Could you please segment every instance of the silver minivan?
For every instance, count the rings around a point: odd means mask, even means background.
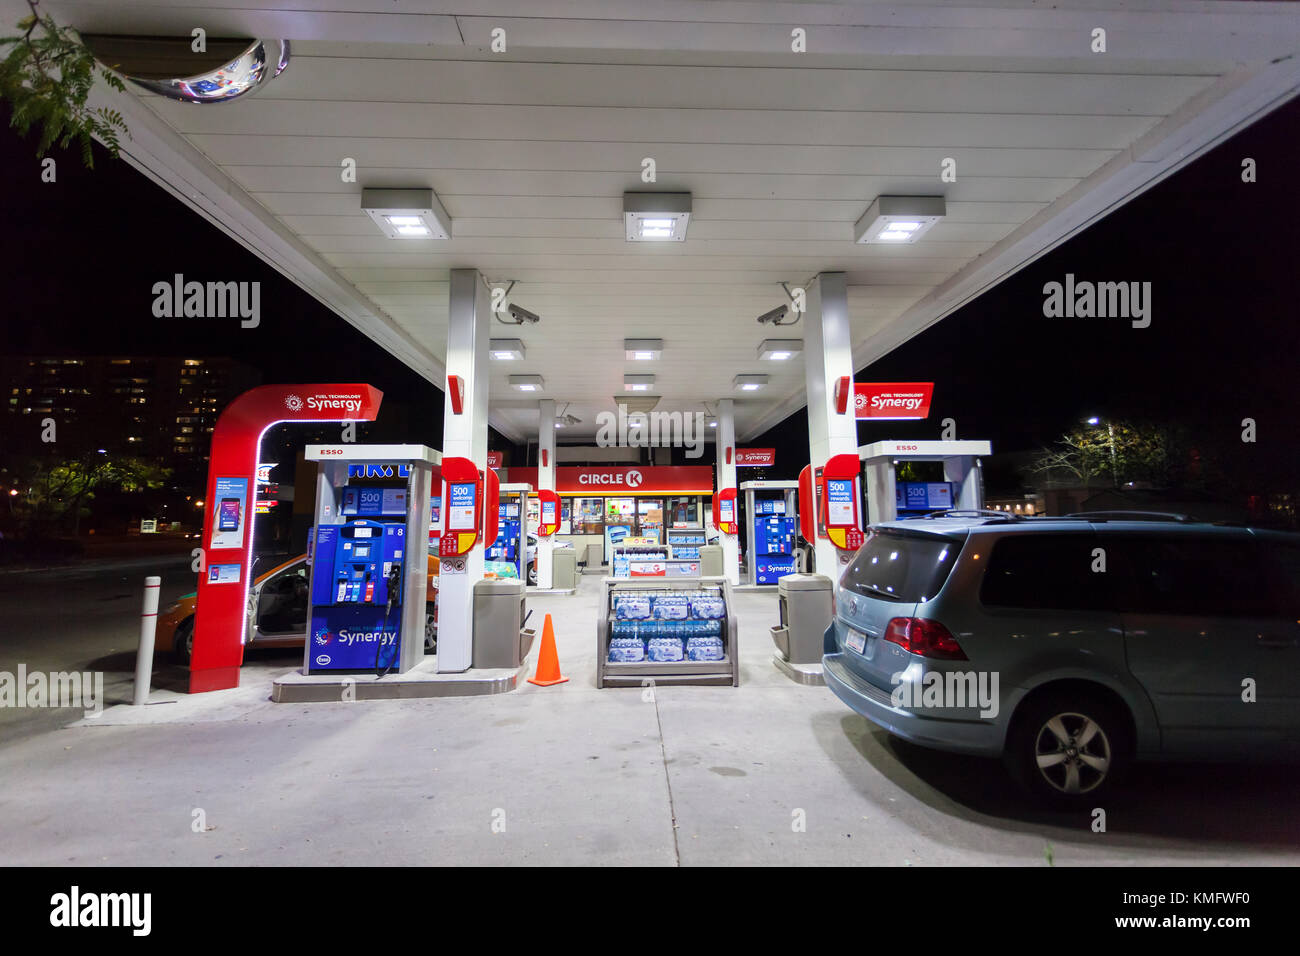
[[[1013,776],[1041,796],[1065,802],[1093,799],[1106,789],[1130,759],[1236,758],[1293,759],[1300,757],[1300,535],[1196,522],[1177,516],[1098,515],[1025,519],[989,513],[951,512],[875,525],[841,578],[834,621],[825,633],[824,671],[827,685],[846,705],[900,738],[935,749],[1002,757]]]

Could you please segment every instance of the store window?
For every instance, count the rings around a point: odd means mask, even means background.
[[[667,498],[667,513],[664,518],[668,525],[673,528],[700,527],[701,523],[699,507],[699,498],[695,496],[683,496]]]
[[[601,535],[604,531],[604,506],[605,502],[603,498],[578,498],[574,502],[575,515],[572,534],[590,534]]]

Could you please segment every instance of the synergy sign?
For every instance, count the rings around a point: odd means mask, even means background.
[[[933,389],[933,383],[854,383],[854,409],[856,419],[895,420],[909,420],[924,419],[928,417]]]
[[[735,463],[737,467],[772,467],[775,463],[775,448],[737,448],[735,454]]]

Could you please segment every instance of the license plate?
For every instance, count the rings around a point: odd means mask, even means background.
[[[866,637],[867,636],[849,627],[845,641],[845,646],[860,654],[864,653],[866,642]]]

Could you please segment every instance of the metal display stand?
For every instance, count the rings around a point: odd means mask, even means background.
[[[625,579],[604,578],[602,582],[603,595],[598,609],[597,630],[597,687],[618,686],[639,686],[648,681],[664,685],[739,685],[738,628],[731,586],[727,578],[719,576],[682,579],[647,578]],[[668,594],[682,592],[706,591],[718,594],[725,603],[725,615],[721,620],[724,657],[717,661],[662,661],[610,662],[609,658],[615,596],[629,593]]]
[[[675,559],[690,560],[699,560],[699,548],[708,543],[705,529],[701,526],[693,528],[675,528],[667,530],[666,535],[668,544]]]
[[[700,577],[700,564],[698,558],[692,560],[677,557],[668,546],[620,545],[614,548],[611,560],[611,576],[622,579],[636,576],[665,577],[675,579]]]

